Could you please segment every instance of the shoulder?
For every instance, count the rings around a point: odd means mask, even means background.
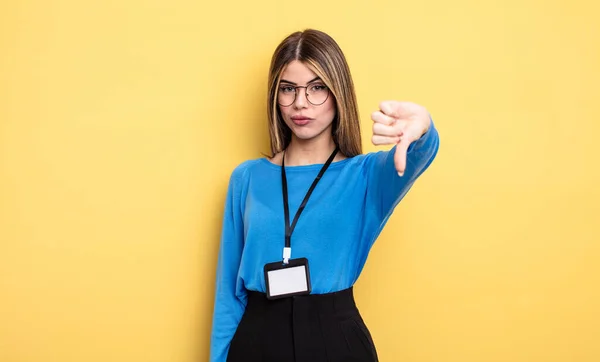
[[[250,175],[251,170],[261,161],[257,159],[258,160],[251,160],[245,161],[237,165],[230,174],[228,186],[229,191],[236,195],[241,195],[246,190],[249,183]]]
[[[234,168],[231,174],[231,181],[237,180],[235,181],[240,181],[247,178],[251,171],[251,170],[255,168],[262,162],[261,159],[251,159],[253,160],[248,160],[241,163]]]
[[[391,149],[387,150],[377,150],[368,152],[351,157],[348,161],[347,166],[349,177],[353,177],[360,176],[368,179],[372,177],[373,172],[383,167],[391,161],[393,165],[393,155],[395,151],[395,146]]]
[[[369,152],[352,157],[352,162],[358,166],[364,167],[369,165],[379,159],[385,159],[389,154],[393,154],[395,150],[395,145],[392,149],[388,150],[382,150]]]

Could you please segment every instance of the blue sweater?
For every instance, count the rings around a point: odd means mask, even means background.
[[[292,258],[306,257],[309,261],[312,294],[336,292],[353,286],[360,274],[372,246],[395,207],[433,160],[439,147],[438,134],[432,123],[428,131],[409,147],[405,174],[400,178],[394,166],[395,147],[390,150],[356,156],[332,163],[317,185],[298,221],[291,239]],[[216,290],[211,341],[210,362],[225,362],[231,340],[244,313],[247,299],[246,289],[265,293],[264,264],[282,260],[285,232],[281,177],[281,167],[263,158],[244,162],[233,171],[228,188],[217,271]],[[321,168],[322,164],[300,166],[286,166],[289,200],[290,220],[293,218],[308,189]]]

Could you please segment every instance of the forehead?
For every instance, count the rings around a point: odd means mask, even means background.
[[[281,79],[299,84],[304,84],[317,78],[318,76],[311,67],[300,61],[294,60],[286,65],[281,74]]]

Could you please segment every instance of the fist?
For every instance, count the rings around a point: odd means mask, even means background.
[[[403,176],[406,166],[407,151],[411,143],[419,139],[429,128],[431,122],[429,114],[426,108],[415,103],[395,101],[385,101],[380,103],[379,110],[372,113],[371,117],[373,121],[373,130],[372,143],[375,145],[397,145],[394,157],[394,161],[396,170],[400,176]]]

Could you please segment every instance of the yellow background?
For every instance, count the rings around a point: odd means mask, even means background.
[[[597,2],[578,0],[441,1],[186,1],[182,0],[74,1],[19,0],[1,2],[0,18],[0,362],[150,362],[207,361],[217,252],[227,180],[235,165],[268,151],[265,109],[266,76],[270,57],[279,40],[292,31],[312,26],[333,35],[347,55],[356,84],[362,120],[365,151],[372,151],[369,115],[383,99],[411,100],[429,107],[442,138],[438,158],[401,203],[374,248],[356,289],[357,301],[376,342],[381,361],[430,362],[600,362],[600,153],[599,140],[600,29]]]

